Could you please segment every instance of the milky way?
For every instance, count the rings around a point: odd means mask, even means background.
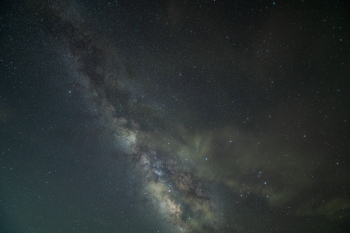
[[[33,54],[29,51],[23,62],[15,53],[29,47],[18,44],[16,49],[6,45],[13,43],[11,33],[4,43],[4,85],[0,86],[9,100],[17,92],[8,90],[22,82],[11,83],[10,79],[20,65],[11,62],[12,56],[24,64],[32,62],[43,72],[28,72],[33,68],[22,65],[22,77],[31,73],[33,81],[40,88],[39,94],[23,98],[27,100],[34,96],[47,105],[37,109],[34,99],[31,108],[36,114],[46,116],[47,126],[29,114],[23,116],[34,119],[33,134],[11,122],[17,116],[22,119],[15,107],[6,100],[0,103],[1,122],[21,138],[31,139],[28,148],[39,145],[56,166],[39,157],[38,162],[25,162],[14,160],[13,164],[27,164],[30,176],[22,180],[30,184],[35,180],[31,174],[42,171],[44,178],[56,175],[57,187],[42,190],[64,190],[55,200],[67,199],[65,213],[80,216],[76,213],[102,210],[104,215],[93,214],[78,218],[83,230],[96,228],[114,232],[122,226],[125,232],[310,232],[347,231],[350,205],[348,181],[348,106],[345,101],[348,75],[345,41],[344,11],[338,10],[328,12],[328,5],[323,5],[315,10],[313,5],[302,2],[283,4],[264,1],[250,3],[218,1],[170,1],[163,4],[141,1],[88,3],[77,1],[24,2],[18,5],[18,18],[30,25],[23,29],[33,41],[45,44]],[[147,221],[147,229],[131,229],[138,221]],[[51,115],[45,112],[57,105],[70,111],[59,113],[55,109]],[[5,140],[3,155],[15,150]],[[3,186],[12,202],[12,190],[5,181]],[[54,91],[47,91],[38,84],[45,81]],[[49,211],[56,213],[49,194]],[[6,165],[6,174],[12,174],[12,166]],[[81,198],[84,204],[71,207],[71,203],[79,203]],[[66,172],[66,167],[73,166],[73,173]],[[64,154],[63,159],[56,159],[56,153]],[[56,100],[45,102],[48,95]],[[43,185],[50,185],[51,180],[44,180]],[[93,219],[91,225],[84,225],[89,219]],[[43,201],[41,192],[37,202]],[[23,221],[29,226],[32,220]],[[115,201],[117,196],[126,198]],[[53,135],[50,140],[44,135]],[[73,197],[78,200],[69,202]]]
[[[68,62],[72,64],[79,77],[75,86],[80,87],[79,91],[92,114],[98,114],[100,123],[113,135],[115,145],[123,155],[127,157],[143,186],[142,192],[147,196],[148,201],[152,203],[152,207],[172,225],[175,232],[212,232],[223,228],[225,221],[223,215],[217,204],[218,200],[206,179],[197,174],[195,165],[185,159],[189,154],[181,156],[179,151],[169,150],[169,143],[186,146],[186,139],[179,140],[166,131],[175,131],[180,129],[181,125],[176,129],[159,130],[159,122],[156,129],[152,124],[144,126],[146,122],[138,120],[138,116],[142,110],[145,120],[152,122],[158,121],[158,117],[163,121],[162,116],[156,115],[157,109],[151,102],[141,103],[137,100],[141,98],[140,92],[131,82],[116,48],[107,41],[87,29],[82,19],[70,18],[66,4],[52,4],[45,6],[42,10],[44,22],[50,34],[58,39],[64,46]],[[193,153],[190,148],[187,153]]]

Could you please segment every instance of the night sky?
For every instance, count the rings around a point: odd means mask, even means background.
[[[350,32],[350,16],[346,1],[228,1],[222,0],[200,1],[184,0],[154,1],[78,1],[23,1],[1,2],[0,31],[0,233],[35,232],[133,233],[214,232],[350,232]]]

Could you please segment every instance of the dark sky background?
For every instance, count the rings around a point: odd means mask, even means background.
[[[346,1],[135,1],[78,1],[8,1],[1,5],[0,30],[0,232],[130,232],[139,233],[164,232],[350,232],[350,146],[349,142],[350,90],[350,20]]]

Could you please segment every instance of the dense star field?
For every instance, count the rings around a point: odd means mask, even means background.
[[[183,232],[191,233],[204,232],[350,232],[350,146],[349,141],[350,93],[350,20],[345,1],[185,1],[104,1],[29,1],[9,1],[1,4],[0,61],[0,232],[116,232],[120,233]]]

